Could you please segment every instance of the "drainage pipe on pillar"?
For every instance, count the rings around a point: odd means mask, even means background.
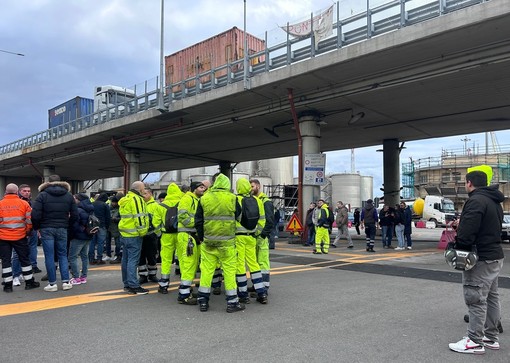
[[[294,102],[293,92],[293,88],[288,88],[288,97],[291,108],[292,115],[297,138],[298,142],[298,217],[301,222],[303,222],[303,200],[302,196],[303,192],[303,171],[302,164],[303,160],[302,149],[302,138]]]
[[[44,177],[43,173],[40,172],[33,163],[32,158],[29,158],[29,164],[37,173],[41,178],[42,182],[44,182]]]
[[[127,194],[128,187],[129,181],[129,163],[124,154],[113,138],[112,137],[111,142],[113,147],[117,153],[121,160],[123,164],[123,175],[124,173],[123,180],[124,194]]]

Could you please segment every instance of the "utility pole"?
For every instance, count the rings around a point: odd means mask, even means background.
[[[472,140],[470,139],[466,136],[462,139],[460,140],[464,142],[464,154],[466,154],[467,148],[467,142]]]

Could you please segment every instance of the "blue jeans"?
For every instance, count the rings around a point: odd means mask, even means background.
[[[403,248],[405,247],[404,232],[404,228],[405,228],[403,224],[398,224],[396,225],[395,226],[395,230],[398,241],[398,247]]]
[[[38,236],[36,231],[32,230],[29,235],[28,237],[29,253],[29,258],[33,267],[37,267],[37,257],[38,251],[37,246],[38,240]]]
[[[122,255],[121,268],[124,287],[135,288],[140,286],[137,275],[137,269],[139,262],[142,244],[142,236],[134,237],[125,237],[121,236],[120,238],[122,245],[123,250]]]
[[[21,265],[17,254],[15,250],[13,248],[12,250],[12,262],[11,260],[12,266],[12,276],[15,277],[16,277],[22,274]]]
[[[45,259],[45,265],[48,276],[48,282],[51,284],[55,284],[57,279],[56,276],[56,268],[54,260],[54,255],[55,249],[57,250],[58,262],[59,262],[60,272],[62,282],[69,282],[69,273],[67,253],[67,228],[41,228],[40,231],[41,238]]]
[[[101,260],[103,256],[104,247],[104,243],[106,238],[107,232],[105,228],[104,227],[100,227],[97,233],[93,235],[89,248],[88,257],[89,257],[89,261],[93,261],[96,260],[95,253],[96,245],[97,247],[97,260]]]
[[[70,243],[69,261],[71,266],[71,271],[73,278],[87,277],[88,267],[88,252],[89,240],[83,240],[73,239]],[[81,259],[82,268],[81,271],[81,275],[78,267],[78,263],[77,261],[79,255]]]
[[[382,240],[383,246],[391,246],[391,243],[393,235],[393,226],[389,225],[391,226],[381,226],[382,232]]]
[[[121,255],[122,243],[121,245],[120,237],[113,237],[113,238],[115,242],[115,255],[116,257]]]

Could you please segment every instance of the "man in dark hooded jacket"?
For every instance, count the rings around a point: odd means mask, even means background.
[[[466,176],[465,188],[470,196],[463,208],[457,232],[455,247],[457,249],[471,251],[475,248],[478,255],[478,262],[469,270],[463,271],[463,290],[465,303],[469,310],[469,321],[467,335],[457,343],[450,343],[449,348],[454,351],[462,353],[483,354],[486,348],[495,350],[499,349],[497,325],[500,319],[500,306],[498,288],[498,278],[503,264],[504,254],[501,245],[501,229],[503,217],[503,211],[500,203],[504,201],[504,196],[498,189],[498,185],[488,185],[488,176],[484,169],[479,167],[468,168]]]
[[[44,288],[45,291],[54,292],[58,290],[56,283],[56,267],[54,261],[54,251],[57,250],[59,264],[63,290],[68,290],[72,288],[72,284],[69,283],[69,272],[67,252],[67,237],[68,227],[74,223],[78,216],[77,208],[73,196],[70,192],[71,188],[69,184],[60,180],[59,175],[51,175],[45,183],[41,184],[38,188],[39,194],[32,205],[32,221],[34,229],[39,231],[45,257],[45,264],[48,276],[49,285]]]

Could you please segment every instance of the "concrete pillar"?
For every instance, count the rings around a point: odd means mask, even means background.
[[[133,152],[135,151],[128,150],[125,155],[127,160],[129,164],[129,176],[128,185],[123,187],[127,190],[131,189],[131,184],[136,181],[140,180],[139,161],[140,156],[138,152]]]
[[[6,177],[2,176],[0,176],[0,196],[3,196],[5,193],[5,189],[7,184]]]
[[[305,154],[315,154],[320,153],[320,126],[316,124],[319,119],[319,115],[308,115],[299,117],[299,122],[302,141],[302,147],[303,159]],[[320,197],[320,186],[304,185],[302,193],[303,201],[298,201],[302,204],[303,217],[303,224],[305,221],[307,208],[310,202],[318,200]]]
[[[384,194],[384,203],[392,207],[393,207],[400,202],[400,159],[399,141],[396,139],[387,139],[383,141],[383,172]]]
[[[55,170],[55,166],[51,165],[45,165],[43,171],[43,173],[44,181],[47,182],[50,175],[52,175],[56,174]]]
[[[230,180],[232,183],[232,170],[231,163],[227,161],[220,161],[219,164],[219,169],[221,173],[227,176]],[[234,188],[235,190],[235,185]]]

